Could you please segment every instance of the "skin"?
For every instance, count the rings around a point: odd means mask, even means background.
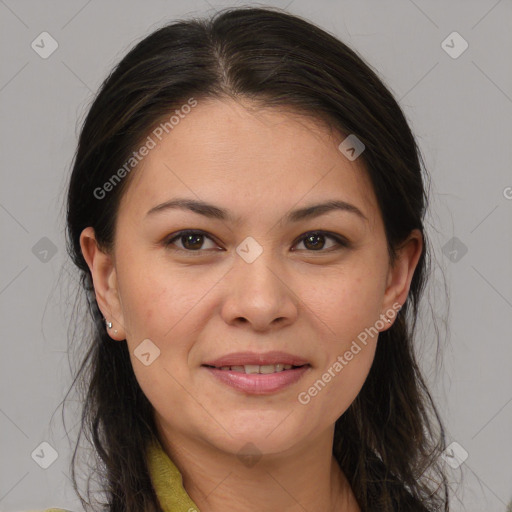
[[[265,511],[360,510],[347,480],[331,453],[335,423],[359,393],[374,360],[377,335],[304,406],[297,400],[298,393],[308,390],[349,347],[361,332],[406,299],[413,273],[423,248],[421,232],[414,230],[399,251],[396,264],[390,267],[383,223],[362,158],[350,162],[337,148],[344,137],[317,121],[285,110],[259,109],[248,100],[203,100],[151,150],[131,176],[119,208],[113,252],[99,250],[91,227],[81,234],[81,247],[92,274],[98,304],[106,319],[114,323],[109,333],[113,340],[127,341],[136,378],[153,406],[160,441],[183,475],[184,487],[202,512],[228,510]],[[262,352],[280,350],[304,357],[312,366],[299,382],[270,395],[248,395],[217,381],[200,365],[209,360],[237,351]],[[230,210],[239,221],[211,219],[190,211],[170,209],[147,215],[148,210],[175,197],[199,199]],[[368,219],[340,210],[288,224],[282,219],[291,210],[332,199],[343,200],[357,207]],[[133,353],[144,339],[151,339],[161,354],[147,367]],[[250,264],[234,251],[248,237],[254,238],[264,251]],[[164,242],[183,229],[198,229],[208,233],[200,242],[178,238],[168,247]],[[304,234],[321,229],[347,238],[351,245],[345,248],[326,235],[308,244]],[[237,454],[249,441],[261,457],[250,467]]]

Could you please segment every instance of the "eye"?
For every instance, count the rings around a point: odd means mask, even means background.
[[[176,240],[183,245],[180,247],[169,247],[174,249],[189,252],[200,252],[200,249],[204,249],[203,245],[204,243],[204,239],[208,239],[213,242],[213,240],[203,232],[199,230],[185,230],[177,233],[171,238],[165,241],[165,246],[168,247],[174,244]],[[215,243],[214,246],[218,247]]]
[[[336,246],[347,247],[351,246],[347,240],[340,236],[325,232],[321,231],[315,231],[313,232],[309,232],[302,236],[299,240],[309,252],[329,252],[336,249]],[[322,249],[325,249],[325,239],[330,239],[335,241],[335,245],[327,248],[327,250],[322,251]]]

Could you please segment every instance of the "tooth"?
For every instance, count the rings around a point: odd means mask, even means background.
[[[244,373],[249,374],[269,374],[279,372],[286,370],[292,369],[292,365],[279,363],[274,365],[248,365],[222,366],[217,368],[226,371],[232,371]]]

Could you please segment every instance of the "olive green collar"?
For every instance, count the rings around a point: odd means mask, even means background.
[[[152,484],[160,503],[163,512],[200,512],[197,506],[192,500],[184,488],[181,473],[166,453],[158,439],[148,444],[147,458]]]

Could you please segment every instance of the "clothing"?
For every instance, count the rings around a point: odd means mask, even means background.
[[[198,507],[192,500],[184,488],[181,473],[163,449],[159,441],[156,441],[148,446],[148,454],[147,458],[152,484],[161,506],[162,512],[200,512]],[[68,512],[64,509],[52,508],[44,512]]]
[[[162,508],[162,512],[200,512],[197,506],[192,500],[184,488],[181,473],[163,449],[159,441],[149,445],[148,452],[148,462],[150,473],[152,483]]]

